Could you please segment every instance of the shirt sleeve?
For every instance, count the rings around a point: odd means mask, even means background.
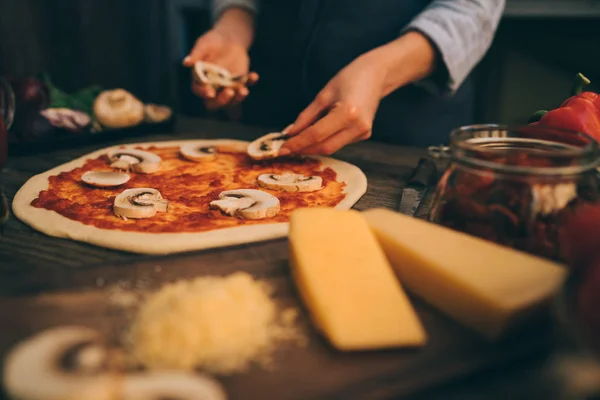
[[[418,31],[427,37],[437,49],[442,67],[445,67],[440,80],[440,73],[416,83],[435,93],[448,95],[454,93],[487,52],[491,44],[505,7],[505,0],[434,0],[431,4],[412,20],[402,32]]]
[[[214,23],[225,10],[232,7],[236,7],[243,8],[252,12],[252,13],[256,13],[258,10],[258,0],[211,0],[211,14]]]

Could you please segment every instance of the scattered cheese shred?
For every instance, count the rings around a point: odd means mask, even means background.
[[[279,313],[277,306],[270,296],[270,287],[264,283],[256,281],[247,273],[239,272],[225,277],[202,277],[189,281],[184,280],[167,285],[147,299],[138,312],[129,332],[128,341],[133,357],[144,366],[151,369],[194,369],[199,368],[211,373],[224,375],[244,370],[253,362],[266,364],[277,340],[298,338],[294,323],[297,312],[289,309]]]

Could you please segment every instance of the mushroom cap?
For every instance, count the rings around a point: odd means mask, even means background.
[[[145,121],[152,123],[158,123],[163,122],[171,118],[172,114],[172,109],[169,107],[164,105],[150,104],[146,104],[144,107],[144,111]]]
[[[162,158],[156,154],[146,151],[135,149],[113,149],[107,153],[107,157],[111,165],[111,167],[124,170],[132,170],[139,173],[154,173],[159,169]]]
[[[122,172],[110,171],[87,171],[82,175],[81,180],[87,184],[98,187],[110,187],[119,186],[129,181],[130,179],[130,175]]]
[[[270,189],[276,190],[280,190],[288,192],[313,192],[322,189],[322,178],[319,176],[305,176],[301,174],[289,173],[285,173],[280,175],[276,174],[262,174],[258,176],[257,181],[260,186]]]
[[[185,158],[191,161],[207,161],[212,160],[216,157],[217,151],[216,147],[212,146],[204,146],[194,143],[189,143],[181,146],[180,149],[180,154]]]
[[[113,208],[114,214],[120,217],[131,218],[135,219],[148,218],[155,216],[157,212],[167,212],[169,201],[164,199],[158,190],[151,188],[134,188],[125,190],[115,197]]]
[[[252,189],[238,189],[234,190],[223,191],[219,195],[219,200],[212,201],[210,204],[211,207],[220,209],[228,215],[236,216],[241,218],[250,219],[261,219],[274,217],[280,210],[280,203],[278,198],[269,193],[260,190]]]
[[[95,99],[93,108],[95,116],[99,123],[105,127],[112,128],[120,128],[138,125],[144,120],[144,104],[132,94],[125,90],[120,89],[106,90],[100,93]]]
[[[247,153],[252,159],[259,160],[277,157],[280,149],[284,143],[288,138],[285,133],[277,132],[270,133],[259,138],[249,144],[247,149]]]
[[[66,358],[73,354],[95,345],[99,342],[100,337],[97,332],[89,328],[74,326],[67,326],[50,329],[37,334],[18,344],[10,351],[5,360],[4,369],[4,386],[11,397],[21,400],[111,400],[115,398],[119,388],[118,374],[102,371],[101,365],[81,371],[74,368],[70,370],[66,364]],[[101,357],[99,362],[103,361]]]
[[[215,380],[207,376],[198,374],[173,372],[167,371],[162,372],[152,371],[147,373],[128,376],[123,383],[123,400],[159,400],[163,399],[182,400],[226,400],[227,397],[222,385]]]
[[[203,84],[211,85],[216,88],[234,86],[236,83],[230,71],[218,65],[202,61],[198,61],[194,64],[193,71],[193,76]]]

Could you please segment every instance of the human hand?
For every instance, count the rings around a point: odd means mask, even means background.
[[[198,61],[204,61],[218,65],[228,70],[234,76],[247,76],[246,84],[240,84],[217,91],[213,86],[202,83],[195,78],[192,82],[192,90],[195,94],[204,99],[207,109],[212,110],[237,104],[243,101],[249,94],[248,86],[255,84],[259,77],[255,72],[249,73],[250,60],[248,54],[248,48],[252,39],[248,38],[251,33],[229,28],[234,22],[234,18],[229,18],[224,22],[216,24],[214,28],[199,37],[190,53],[183,61],[184,66],[191,67]],[[235,15],[238,23],[236,27],[240,26],[239,21],[243,16]]]
[[[312,103],[307,106],[298,116],[295,122],[284,131],[292,137],[285,142],[280,151],[281,156],[293,153],[312,154],[331,154],[348,144],[368,139],[371,135],[371,128],[378,106],[384,94],[384,87],[385,71],[382,63],[378,59],[380,55],[376,52],[369,52],[357,58],[335,75],[317,95]]]
[[[335,75],[318,94],[313,102],[301,112],[294,123],[284,130],[291,138],[286,141],[278,154],[284,156],[292,153],[313,154],[331,154],[348,144],[368,139],[371,135],[372,124],[381,99],[400,87],[425,77],[433,72],[437,55],[431,42],[419,32],[409,32],[395,40],[361,55]]]

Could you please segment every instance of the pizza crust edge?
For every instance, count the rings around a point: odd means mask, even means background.
[[[70,219],[50,210],[33,207],[30,202],[38,197],[39,192],[48,188],[48,177],[83,166],[88,159],[95,158],[110,150],[125,147],[171,147],[193,142],[203,146],[220,145],[244,145],[250,142],[226,139],[206,140],[193,140],[130,143],[107,147],[88,154],[32,177],[23,184],[14,197],[12,204],[13,213],[20,220],[34,229],[49,236],[69,239],[111,249],[136,253],[161,255],[231,246],[277,239],[287,236],[289,223],[275,223],[234,227],[195,233],[150,233],[125,231],[110,229],[102,229]],[[327,157],[313,156],[321,161],[324,167],[330,167],[336,172],[338,181],[346,183],[344,191],[346,197],[334,208],[349,209],[365,194],[367,187],[367,178],[359,168],[346,162]]]

